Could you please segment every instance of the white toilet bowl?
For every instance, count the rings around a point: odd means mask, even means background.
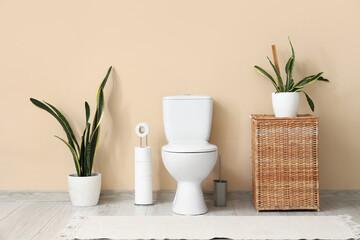
[[[171,175],[177,182],[177,188],[172,207],[172,211],[177,214],[186,215],[195,215],[204,214],[208,211],[204,199],[201,185],[203,181],[209,174],[214,167],[217,157],[217,150],[206,152],[189,153],[179,152],[168,152],[163,149],[162,154],[163,161],[166,168]]]
[[[211,130],[213,99],[209,96],[202,96],[184,95],[182,96],[169,96],[163,98],[163,110],[164,128],[166,137],[168,144],[162,147],[162,156],[165,167],[171,175],[177,182],[177,189],[172,208],[173,213],[185,215],[197,215],[207,213],[207,208],[204,199],[201,185],[203,181],[213,169],[216,162],[217,154],[217,146],[208,143]]]

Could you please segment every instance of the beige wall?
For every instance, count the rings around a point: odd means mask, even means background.
[[[229,190],[247,190],[251,188],[250,135],[250,121],[248,116],[253,113],[272,113],[271,99],[272,85],[252,68],[255,63],[270,70],[265,56],[271,56],[271,44],[277,44],[280,63],[282,69],[290,53],[287,37],[291,37],[297,54],[296,79],[322,71],[331,80],[330,84],[316,83],[306,89],[315,102],[316,109],[315,114],[320,116],[320,184],[322,189],[360,189],[359,129],[360,117],[359,71],[360,41],[360,1],[330,1],[322,0],[290,1],[286,0],[262,1],[183,0],[171,1],[17,1],[0,1],[0,77],[1,85],[0,190],[63,190],[67,188],[66,175],[75,171],[69,150],[52,135],[64,136],[61,127],[50,115],[34,107],[29,101],[30,96],[46,100],[65,112],[78,135],[84,124],[84,101],[88,100],[94,109],[97,87],[111,64],[115,69],[105,91],[106,109],[95,169],[103,174],[103,189],[130,190],[134,187],[133,147],[138,146],[138,138],[134,132],[135,125],[142,120],[151,124],[150,144],[153,148],[153,175],[154,189],[175,189],[176,184],[164,167],[160,155],[161,146],[166,144],[163,128],[161,98],[165,96],[188,93],[214,96],[213,128],[210,142],[217,145],[223,156],[223,176],[229,181]],[[208,190],[212,188],[212,179],[217,177],[217,166],[203,185]],[[303,96],[301,96],[300,113],[310,113]]]

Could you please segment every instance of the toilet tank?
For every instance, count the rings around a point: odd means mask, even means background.
[[[163,106],[163,119],[166,138],[168,142],[179,141],[208,141],[210,136],[212,120],[213,99],[209,96],[185,95],[181,95],[177,96],[167,96],[162,98]]]

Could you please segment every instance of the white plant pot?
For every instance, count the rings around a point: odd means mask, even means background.
[[[76,174],[72,174],[68,175],[68,187],[72,205],[84,207],[97,205],[99,199],[101,187],[101,173],[92,173],[92,175],[87,177],[80,177]]]
[[[278,93],[272,93],[272,103],[275,116],[276,117],[296,117],[298,112],[299,100],[299,93],[297,92],[282,92]]]

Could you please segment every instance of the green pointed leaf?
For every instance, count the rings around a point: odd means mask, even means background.
[[[280,91],[279,87],[272,76],[260,67],[258,66],[254,66],[255,70],[261,74],[262,75],[268,78],[273,84],[277,92],[278,92]]]
[[[91,164],[90,169],[92,169],[94,160],[96,155],[97,149],[100,133],[100,127],[98,127],[95,131],[92,137],[91,139],[90,137],[90,143],[91,147],[90,148],[90,162]]]
[[[48,112],[49,113],[59,122],[66,134],[70,145],[75,149],[74,141],[77,144],[76,140],[72,132],[70,125],[66,126],[64,120],[50,108],[51,106],[52,105],[47,106],[46,103],[43,103],[36,99],[32,98],[30,98],[30,101],[36,106]],[[65,118],[64,118],[66,122],[67,122]],[[57,110],[56,107],[55,109]],[[78,145],[77,146],[78,148]]]
[[[92,133],[93,133],[97,125],[97,121],[98,117],[97,118],[98,114],[98,110],[96,110],[95,115],[93,120],[92,129]]]
[[[86,171],[85,158],[85,136],[87,129],[86,127],[83,132],[81,144],[81,148],[79,149],[81,149],[80,153],[79,162],[81,170],[81,176],[83,176],[85,171]]]
[[[98,115],[97,114],[98,121],[98,125],[99,125],[103,116],[104,106],[104,94],[102,89],[100,92],[99,98],[97,103]]]
[[[294,80],[292,78],[289,80],[289,85],[288,90],[289,92],[294,85]]]
[[[303,92],[305,94],[307,101],[308,104],[312,111],[314,112],[314,107],[315,109],[314,104],[312,100],[308,95],[306,92],[302,91],[300,92]]]
[[[88,103],[86,102],[85,101],[85,106],[86,118],[86,122],[87,124],[90,116],[90,107]]]
[[[71,152],[72,153],[75,165],[78,176],[81,176],[80,166],[77,154],[74,148],[67,142],[63,139],[57,136],[54,136],[59,139],[67,145]]]
[[[112,65],[108,70],[108,71],[105,77],[98,90],[97,97],[97,109],[94,117],[92,129],[91,138],[92,139],[94,134],[96,130],[100,125],[103,114],[104,102],[104,97],[103,90],[107,81],[109,76],[112,69]]]
[[[86,140],[85,141],[87,146],[89,144],[90,140],[90,128],[91,124],[89,122],[87,125],[86,131],[87,130],[86,136]]]
[[[32,98],[30,98],[30,101],[36,106],[44,110],[49,112],[51,114],[56,116],[56,115],[48,106],[36,99]]]
[[[303,87],[305,83],[309,81],[315,77],[315,75],[310,75],[312,76],[308,76],[304,78],[297,83],[295,85],[293,88],[301,88]]]
[[[90,131],[91,125],[90,123],[87,123],[84,133],[83,137],[84,141],[83,156],[83,174],[84,176],[88,176],[89,169],[88,156],[88,152],[87,148],[90,147],[89,140]]]
[[[85,174],[87,176],[91,176],[92,168],[92,164],[91,159],[92,161],[91,154],[91,146],[89,143],[86,147],[85,152],[86,150],[86,161],[85,159],[86,165],[86,170],[87,170]]]
[[[284,90],[289,91],[290,91],[291,87],[293,86],[294,82],[292,78],[292,72],[290,75],[291,70],[289,69],[293,68],[293,60],[294,60],[293,56],[291,56],[288,61],[286,65],[285,70],[287,76],[286,81],[286,89]]]
[[[289,88],[290,90],[290,86],[293,85],[294,81],[293,78],[293,74],[295,63],[295,52],[291,41],[289,37],[288,40],[289,38],[289,42],[291,47],[292,53],[292,57],[291,55],[292,60],[290,64],[289,65],[289,70],[287,74],[288,75],[289,83]]]
[[[324,72],[321,72],[316,75],[313,75],[306,77],[297,83],[294,87],[294,88],[298,88],[300,87],[302,88],[309,84],[310,84],[316,81],[323,73]]]
[[[100,90],[104,89],[105,85],[106,85],[107,81],[112,69],[112,66],[110,66],[105,77],[100,86],[99,89],[102,89]]]
[[[269,61],[269,62],[276,74],[279,81],[280,86],[279,87],[282,92],[284,92],[285,89],[284,88],[283,81],[280,74],[277,70],[275,66],[272,62],[269,57],[267,57]]]
[[[104,88],[107,82],[109,76],[112,69],[112,65],[108,70],[108,71],[103,81],[100,85],[98,89],[97,96],[97,105],[99,104],[101,91],[103,91]]]
[[[302,87],[295,87],[291,89],[291,92],[298,92],[302,89],[304,88]]]
[[[51,104],[44,101],[47,105],[48,105],[55,111],[59,118],[63,123],[66,129],[65,131],[68,132],[70,136],[72,141],[69,141],[70,145],[71,145],[75,148],[73,145],[75,144],[75,145],[77,148],[78,152],[80,152],[79,146],[77,141],[73,133],[72,129],[70,125],[66,119],[60,111],[52,105]],[[71,143],[75,143],[72,145]]]
[[[288,75],[289,71],[289,67],[292,60],[292,55],[288,60],[285,67],[285,72],[287,76],[286,79],[286,85],[285,83],[286,89],[289,89],[290,84],[289,81],[289,73]]]
[[[291,62],[293,58],[292,55],[288,60],[285,67],[285,73],[288,74],[289,72],[289,71],[290,67],[289,69],[290,65]]]
[[[316,80],[321,81],[329,82],[329,80],[324,78],[321,76]]]
[[[94,117],[94,121],[93,126],[94,130],[93,131],[91,135],[91,138],[93,138],[93,135],[97,128],[99,128],[103,115],[104,103],[104,95],[102,89],[100,92],[100,96],[98,100],[99,100],[97,106],[96,119]],[[94,128],[94,124],[96,127]]]

